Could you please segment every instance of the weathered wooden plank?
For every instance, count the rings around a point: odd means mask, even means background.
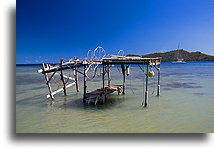
[[[147,107],[148,101],[148,87],[149,79],[148,75],[149,69],[149,65],[147,64],[146,78],[146,85],[145,96],[144,103],[144,107]]]
[[[154,60],[157,62],[152,62],[151,65],[158,65],[161,63],[156,60],[160,60],[162,58],[136,58],[120,56],[114,55],[110,55],[113,57],[119,57],[114,59],[112,58],[104,58],[103,61],[74,61],[63,63],[62,66],[68,66],[66,67],[60,67],[60,65],[50,66],[49,66],[43,70],[44,69],[39,69],[38,71],[39,73],[43,72],[47,73],[52,72],[54,72],[54,70],[60,71],[61,70],[69,69],[71,68],[80,67],[84,65],[97,64],[101,64],[105,63],[110,64],[140,64],[144,63],[145,64],[149,62],[150,60]]]
[[[79,92],[78,79],[78,72],[76,71],[77,69],[76,67],[74,71],[75,73],[75,81],[76,87],[76,91]]]
[[[127,58],[124,56],[112,55],[109,56],[114,57],[123,58]]]
[[[66,62],[62,64],[62,66],[71,65],[78,64],[76,63],[80,63],[82,62],[72,61],[68,61],[70,62]],[[51,66],[50,66],[46,68],[45,67],[45,71],[58,68],[59,66],[60,68],[60,64],[57,65]],[[43,69],[39,69],[38,71],[39,73],[43,72]]]
[[[45,75],[46,83],[48,87],[50,95],[49,95],[51,98],[53,102],[54,99],[51,87],[49,79],[47,73],[43,74]],[[43,66],[43,69],[45,69],[44,63],[42,66]]]
[[[87,68],[85,73],[87,73],[90,68],[92,65],[91,63]]]
[[[56,72],[55,70],[50,77],[47,83],[49,83],[55,74]]]
[[[63,75],[63,77],[68,79],[70,80],[74,80],[76,79],[65,75]],[[58,73],[55,74],[60,76],[60,74]]]
[[[44,69],[44,72],[43,69],[39,69],[37,72],[41,73],[43,72],[47,73],[52,72],[56,69],[57,69],[57,71],[68,69],[74,68],[76,67],[80,67],[84,65],[93,64],[102,64],[102,61],[72,61],[70,62],[61,63],[63,64],[61,66],[67,66],[65,67],[60,67],[60,63],[59,65],[57,65],[51,66]]]
[[[125,68],[124,64],[121,64],[122,71],[123,77],[123,90],[122,94],[125,94]]]
[[[84,74],[83,72],[84,80],[84,84],[83,88],[84,86],[83,90],[84,88],[83,98],[87,97],[86,96],[86,88],[87,90],[86,81],[86,72],[85,74],[86,70],[86,66],[84,64]]]
[[[61,75],[60,74],[63,85],[64,95],[66,96],[67,95],[66,88],[66,84],[64,80],[63,73],[62,69],[61,71],[60,69]],[[60,62],[60,67],[62,67],[63,61],[63,59],[61,59]]]
[[[81,72],[81,71],[77,70],[76,71],[79,73],[82,74],[82,75],[87,77],[84,69],[84,72]],[[85,69],[85,68],[84,68]]]
[[[103,94],[105,94],[105,69],[105,65],[103,65],[103,70],[102,77],[103,87],[102,88]],[[106,95],[104,95],[104,96],[103,100],[106,104]]]
[[[160,66],[159,64],[157,69],[158,71],[158,83],[157,92],[157,96],[160,96]]]
[[[112,66],[108,65],[107,70],[108,83],[108,86],[110,86],[111,82],[110,71],[110,67]]]
[[[52,95],[54,95],[64,90],[62,89],[64,88],[61,88],[57,90],[53,92],[52,91]],[[68,88],[76,84],[75,83],[75,82],[72,83],[67,85],[66,88]],[[45,96],[48,98],[51,96],[49,95]]]

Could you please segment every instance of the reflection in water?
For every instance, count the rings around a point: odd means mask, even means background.
[[[202,88],[202,86],[199,86],[195,83],[187,83],[175,82],[171,82],[173,83],[168,83],[162,86],[166,87],[166,86],[170,88]]]

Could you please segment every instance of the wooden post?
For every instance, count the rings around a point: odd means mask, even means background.
[[[104,77],[105,75],[105,70],[104,72],[105,66],[103,64],[103,71],[102,75],[103,85],[103,89],[104,91],[105,83]]]
[[[61,80],[63,84],[64,93],[65,97],[67,95],[66,90],[66,83],[65,83],[62,70],[61,71]],[[63,59],[61,59],[60,62],[60,67],[62,67]]]
[[[125,92],[125,69],[124,64],[121,64],[122,71],[123,77],[123,91],[122,93],[124,96]]]
[[[79,92],[78,81],[78,77],[77,66],[74,70],[75,76],[75,81],[76,87],[76,91]]]
[[[110,78],[110,66],[109,64],[107,69],[108,81],[108,86],[110,86],[111,79]]]
[[[102,88],[103,86],[103,98],[105,104],[106,102],[106,96],[105,83],[105,65],[103,63],[103,71],[102,76],[103,84]]]
[[[149,63],[147,63],[147,67],[146,76],[146,87],[145,94],[144,107],[147,107],[148,101],[148,75],[149,67]]]
[[[158,66],[158,83],[157,92],[157,96],[161,95],[160,94],[160,63]]]
[[[86,97],[86,87],[87,89],[86,82],[86,66],[84,64],[84,90],[83,99],[87,98]]]
[[[57,90],[61,88],[60,87],[62,81],[61,78],[57,87]]]
[[[46,83],[48,87],[50,95],[50,97],[52,100],[53,102],[54,100],[54,96],[53,96],[51,87],[50,82],[48,78],[47,72],[46,74],[45,72],[45,68],[44,64],[42,64],[43,68],[43,74],[45,75]]]

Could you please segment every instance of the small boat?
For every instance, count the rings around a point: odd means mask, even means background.
[[[177,61],[174,61],[171,63],[176,64],[185,64],[187,63],[183,60],[185,59],[177,59]]]
[[[185,59],[180,58],[179,60],[179,49],[180,43],[178,44],[177,55],[177,61],[172,61],[173,64],[185,64],[187,63],[183,60]]]

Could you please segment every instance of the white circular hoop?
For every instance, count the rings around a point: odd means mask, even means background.
[[[92,61],[94,57],[94,52],[92,50],[88,50],[87,55],[87,59],[90,61]]]
[[[118,56],[124,56],[124,51],[123,50],[119,50],[118,52]]]
[[[99,61],[103,59],[104,57],[105,59],[106,53],[104,49],[105,48],[103,48],[99,46],[97,47],[96,47],[93,54],[94,54],[94,58],[92,59]]]

